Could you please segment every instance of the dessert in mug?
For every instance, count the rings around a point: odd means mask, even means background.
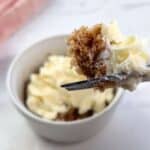
[[[70,53],[69,56],[53,55],[49,56],[47,61],[43,62],[44,64],[39,69],[38,73],[33,73],[30,77],[29,82],[27,86],[26,93],[26,103],[28,108],[34,113],[46,119],[52,120],[71,121],[85,118],[93,115],[103,110],[110,104],[114,97],[115,93],[115,88],[108,88],[107,85],[98,85],[99,88],[104,90],[94,89],[87,89],[75,91],[68,91],[61,87],[62,84],[84,80],[91,78],[101,77],[107,75],[123,73],[128,73],[126,74],[134,73],[135,76],[128,79],[128,81],[121,87],[131,90],[133,90],[141,80],[141,79],[138,75],[148,74],[147,75],[150,79],[150,69],[148,69],[147,65],[150,59],[149,54],[145,51],[146,47],[146,42],[134,36],[126,36],[121,33],[118,27],[116,21],[108,25],[102,24],[96,25],[90,28],[83,26],[79,29],[74,31],[68,38],[68,48]]]
[[[71,121],[84,118],[91,116],[96,113],[102,111],[112,100],[114,96],[115,92],[115,90],[111,88],[104,91],[103,92],[98,90],[92,89],[90,89],[79,91],[70,92],[65,89],[60,87],[61,84],[69,82],[73,82],[83,80],[87,78],[85,76],[78,73],[77,72],[75,68],[71,66],[71,58],[72,57],[56,55],[56,56],[51,55],[53,56],[49,56],[47,61],[41,66],[38,73],[33,73],[30,77],[29,84],[28,82],[26,97],[27,97],[26,102],[28,108],[33,112],[41,117],[51,120],[58,120]]]

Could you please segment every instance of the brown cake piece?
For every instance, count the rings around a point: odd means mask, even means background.
[[[77,30],[74,31],[70,36],[68,40],[68,45],[70,54],[72,58],[72,64],[77,67],[76,68],[78,72],[83,74],[89,78],[94,78],[104,76],[108,73],[108,69],[110,71],[109,62],[110,64],[111,51],[109,46],[110,44],[108,40],[105,36],[102,31],[103,27],[103,24],[98,24],[90,28],[85,26],[83,26]],[[99,89],[104,90],[104,89],[109,87],[113,87],[114,83],[106,82],[108,83],[103,83],[97,86]]]
[[[91,116],[95,113],[94,112],[93,110],[90,110],[83,114],[79,114],[79,110],[76,108],[70,108],[70,109],[67,113],[63,114],[58,114],[58,118],[57,116],[56,120],[63,121],[73,121],[86,118]]]
[[[83,26],[77,30],[74,31],[70,36],[68,40],[69,52],[73,59],[72,63],[76,66],[78,72],[79,72],[85,75],[89,78],[99,77],[102,76],[106,75],[107,71],[107,65],[106,61],[110,56],[109,42],[107,41],[105,37],[102,33],[102,24],[98,24],[90,28]]]

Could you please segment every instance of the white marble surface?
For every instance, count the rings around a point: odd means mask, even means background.
[[[52,35],[63,33],[68,33],[77,27],[83,24],[91,25],[101,21],[108,22],[113,19],[117,19],[124,33],[131,33],[149,37],[150,25],[149,15],[150,11],[150,0],[128,0],[124,1],[118,0],[68,0],[49,0],[49,4],[45,10],[37,17],[35,18],[17,33],[6,43],[0,46],[1,55],[0,60],[0,136],[0,150],[76,150],[99,150],[97,149],[106,150],[150,150],[150,105],[149,90],[150,84],[143,84],[138,87],[137,90],[132,93],[128,92],[125,93],[120,104],[117,109],[115,114],[110,123],[103,131],[94,137],[82,143],[70,144],[59,144],[44,140],[36,136],[31,130],[22,116],[18,114],[18,113],[10,102],[5,86],[5,82],[6,72],[11,59],[18,52],[27,47],[34,42]]]

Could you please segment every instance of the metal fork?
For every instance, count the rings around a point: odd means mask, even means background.
[[[98,86],[98,85],[107,83],[108,86],[110,82],[110,84],[111,86],[113,82],[114,85],[119,85],[120,83],[121,82],[126,79],[126,76],[114,75],[110,75],[108,76],[101,77],[99,78],[95,78],[87,80],[80,81],[78,82],[74,82],[66,84],[61,85],[61,87],[62,87],[70,91],[77,90],[92,88]]]
[[[125,85],[129,78],[140,78],[142,83],[143,82],[150,81],[150,76],[145,75],[141,74],[134,74],[136,73],[132,74],[133,73],[128,74],[124,73],[120,73],[120,74],[107,75],[107,76],[96,78],[85,80],[82,81],[69,83],[61,85],[61,87],[62,87],[70,91],[77,90],[92,88],[97,86],[101,84],[105,85],[106,84],[111,87],[120,87],[124,85]],[[147,66],[150,67],[150,65]]]

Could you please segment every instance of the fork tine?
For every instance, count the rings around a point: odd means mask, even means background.
[[[94,87],[96,87],[98,84],[108,82],[112,82],[116,83],[120,81],[121,80],[120,76],[113,75],[109,76],[108,76],[97,78],[86,80],[81,81],[77,82],[70,83],[62,85],[60,86],[63,87],[70,91],[75,90],[86,89]]]

